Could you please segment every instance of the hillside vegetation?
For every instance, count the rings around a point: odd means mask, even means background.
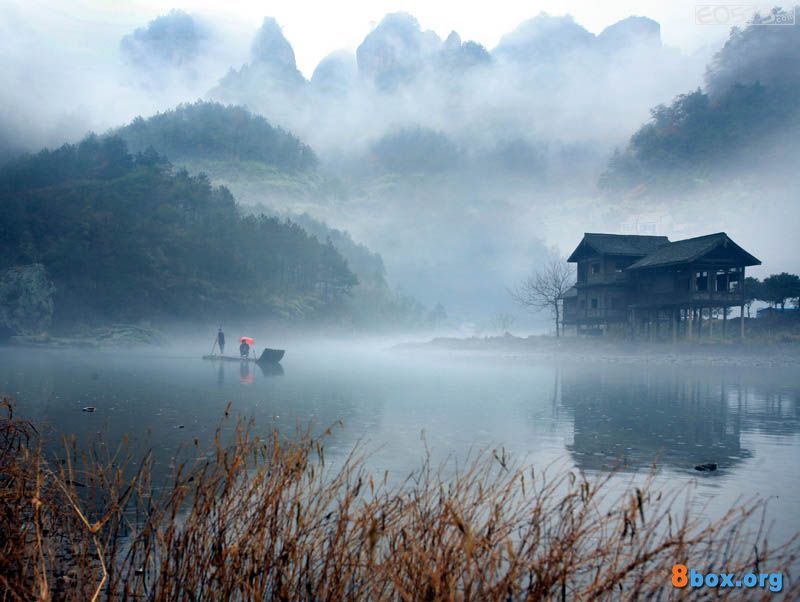
[[[800,57],[800,34],[795,26],[763,27],[757,18],[745,30],[735,29],[707,69],[705,88],[677,96],[670,105],[658,105],[651,112],[651,119],[634,133],[625,149],[614,154],[600,181],[601,187],[610,191],[642,189],[651,192],[696,189],[731,178],[760,185],[765,171],[785,168],[798,150],[797,141],[800,130],[800,78],[795,67]],[[776,8],[777,14],[786,14]]]
[[[18,158],[0,170],[0,268],[36,263],[43,264],[56,287],[55,310],[57,323],[69,321],[131,320],[155,317],[225,316],[245,314],[323,316],[335,311],[357,280],[336,248],[309,235],[297,224],[261,215],[242,216],[231,193],[226,188],[213,186],[207,177],[178,170],[152,149],[132,155],[121,138],[88,136],[81,143]]]
[[[132,152],[143,152],[151,147],[174,163],[197,159],[217,161],[251,161],[285,171],[313,170],[317,165],[318,160],[313,150],[293,135],[281,128],[272,126],[265,118],[254,114],[242,107],[222,105],[218,103],[198,101],[192,104],[183,104],[173,109],[147,118],[137,117],[128,125],[117,129],[113,133],[125,141]]]

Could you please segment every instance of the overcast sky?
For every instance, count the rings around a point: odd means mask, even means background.
[[[454,29],[465,39],[473,39],[492,49],[504,33],[511,31],[521,22],[543,11],[553,15],[571,14],[582,25],[595,34],[614,22],[631,15],[648,16],[662,25],[662,37],[665,43],[691,53],[708,45],[719,46],[733,23],[722,22],[713,26],[696,24],[695,12],[699,2],[692,0],[624,0],[600,2],[596,0],[544,1],[495,0],[489,2],[469,2],[450,0],[277,0],[270,1],[240,0],[173,0],[166,2],[151,0],[0,0],[9,10],[0,12],[15,16],[13,27],[26,27],[46,35],[57,44],[109,47],[106,44],[174,8],[209,17],[247,35],[256,29],[264,16],[273,16],[278,20],[295,51],[299,69],[309,77],[319,60],[334,49],[354,48],[387,12],[405,11],[415,15],[424,29],[432,29],[443,38]]]

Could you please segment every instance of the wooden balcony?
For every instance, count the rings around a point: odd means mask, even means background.
[[[666,293],[641,293],[634,295],[630,307],[638,308],[698,307],[721,307],[738,306],[744,303],[744,294],[739,291],[728,292],[714,291],[679,291]]]
[[[627,309],[603,309],[599,308],[595,309],[587,308],[574,310],[565,312],[563,320],[564,324],[598,324],[612,322],[623,322],[627,320]]]
[[[610,285],[623,285],[629,283],[628,275],[623,272],[609,272],[594,275],[588,274],[582,279],[579,279],[576,283],[577,288],[586,287]]]

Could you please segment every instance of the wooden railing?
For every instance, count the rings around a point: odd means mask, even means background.
[[[739,305],[744,302],[744,295],[739,291],[730,292],[712,291],[681,291],[665,293],[641,293],[634,295],[631,301],[631,305],[638,307],[694,306],[730,306]]]
[[[594,323],[623,321],[627,319],[627,309],[584,308],[573,311],[566,311],[564,315],[563,322],[566,324],[574,324],[578,322],[585,323]]]

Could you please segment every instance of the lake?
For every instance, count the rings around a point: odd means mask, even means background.
[[[290,349],[280,368],[265,371],[254,365],[201,361],[195,351],[175,350],[85,352],[0,348],[0,391],[17,399],[17,414],[35,421],[54,447],[62,434],[74,434],[82,446],[115,446],[127,434],[134,454],[154,449],[157,474],[168,475],[177,449],[191,447],[194,439],[209,445],[229,401],[233,412],[255,419],[256,429],[265,432],[275,428],[288,435],[312,423],[317,432],[341,420],[326,442],[326,456],[335,462],[343,459],[359,442],[368,454],[368,468],[399,481],[420,464],[428,448],[435,462],[456,465],[481,451],[502,447],[515,461],[553,470],[578,470],[594,475],[616,467],[615,483],[624,488],[657,465],[659,488],[692,484],[695,510],[714,517],[735,502],[757,494],[770,498],[768,519],[774,522],[775,540],[800,531],[800,481],[800,373],[794,367],[700,366],[592,362],[583,364],[515,358],[482,358],[440,354],[401,353],[372,346],[307,344]],[[717,472],[699,473],[693,466],[710,461],[719,464]],[[82,411],[85,406],[95,406],[93,414]]]

